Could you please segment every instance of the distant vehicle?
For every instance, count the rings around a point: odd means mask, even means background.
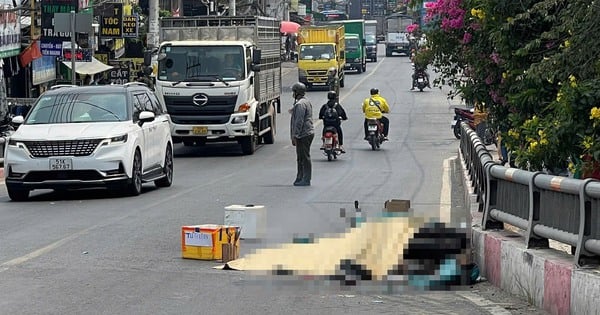
[[[313,17],[316,22],[322,22],[339,21],[348,20],[348,16],[345,12],[337,10],[325,10],[327,11],[323,11],[313,14],[314,16]]]
[[[413,19],[411,16],[403,14],[393,14],[386,18],[387,27],[386,40],[386,56],[389,57],[394,53],[400,53],[409,56],[410,54],[411,44],[409,40],[409,33],[405,30],[409,25],[413,24]]]
[[[16,116],[11,120],[19,127],[9,138],[4,162],[6,187],[10,198],[16,201],[28,200],[30,191],[36,189],[61,189],[96,187],[104,187],[116,190],[123,190],[130,195],[140,195],[143,183],[153,181],[158,188],[171,186],[173,178],[173,155],[168,113],[165,107],[148,87],[142,83],[134,82],[123,85],[97,86],[55,86],[41,95],[26,116]]]
[[[373,62],[377,62],[377,30],[378,20],[365,20],[365,32],[366,54],[367,52],[366,58]]]

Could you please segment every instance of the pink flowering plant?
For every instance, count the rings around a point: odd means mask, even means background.
[[[431,50],[433,68],[440,75],[434,81],[435,86],[448,85],[451,89],[449,97],[461,96],[468,104],[482,103],[494,119],[494,123],[501,133],[503,142],[522,168],[559,173],[575,160],[584,156],[600,162],[600,140],[595,133],[600,124],[600,110],[591,111],[600,107],[600,67],[600,59],[596,56],[600,46],[600,24],[596,22],[600,12],[600,6],[590,6],[589,1],[581,0],[439,0],[425,3],[426,13],[424,20],[428,45]],[[422,7],[422,1],[410,0],[410,4],[415,8]]]

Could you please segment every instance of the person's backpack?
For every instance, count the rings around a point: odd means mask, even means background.
[[[337,123],[339,119],[339,115],[337,111],[334,107],[327,106],[327,108],[325,111],[323,121],[326,123]]]

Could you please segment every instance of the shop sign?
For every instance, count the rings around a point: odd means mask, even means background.
[[[138,36],[138,15],[129,15],[123,17],[123,37],[137,38]]]
[[[123,3],[105,3],[101,9],[103,13],[100,20],[100,32],[99,36],[103,38],[123,38]]]
[[[57,43],[60,45],[65,41],[71,42],[71,32],[56,32],[54,29],[54,13],[69,13],[73,11],[77,12],[79,4],[77,0],[41,0],[41,40],[42,44],[41,47],[42,51],[50,52],[48,50],[56,51],[57,49],[60,53],[62,47],[50,47],[44,43]],[[47,55],[56,55],[55,53]]]
[[[37,85],[57,79],[56,78],[56,56],[43,56],[43,57],[36,59],[32,61],[32,81],[33,85]]]
[[[18,55],[21,50],[21,40],[20,35],[21,33],[20,20],[18,15],[19,11],[5,11],[0,14],[0,58],[4,58]],[[0,8],[4,10],[9,10],[14,8],[13,1],[11,0],[0,0]]]

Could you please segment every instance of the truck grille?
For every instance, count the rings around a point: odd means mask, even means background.
[[[102,139],[87,139],[85,140],[76,140],[54,141],[24,141],[23,143],[31,154],[35,157],[64,156],[88,156],[92,154]]]
[[[194,104],[191,96],[165,96],[165,101],[167,109],[173,123],[180,124],[223,124],[227,123],[234,112],[237,99],[237,95],[231,96],[209,96],[207,104],[200,106]]]
[[[307,70],[307,74],[310,76],[326,76],[327,74],[327,70]]]

